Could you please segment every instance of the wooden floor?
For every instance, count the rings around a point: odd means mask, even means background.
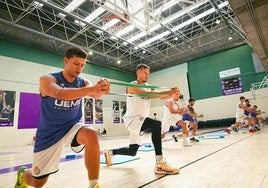
[[[150,151],[144,152],[140,151],[136,154],[140,159],[126,163],[117,165],[110,167],[101,164],[100,179],[99,181],[102,188],[115,188],[119,187],[134,188],[138,187],[153,188],[198,188],[258,188],[268,188],[268,126],[265,126],[262,130],[255,133],[250,133],[243,131],[236,133],[232,133],[224,138],[202,140],[198,143],[194,143],[192,147],[182,147],[182,139],[175,143],[171,137],[172,133],[169,133],[163,143],[163,150],[166,160],[171,164],[181,168],[180,174],[176,175],[158,175],[154,174],[153,170],[155,162],[154,151]],[[0,188],[9,188],[13,187],[16,180],[16,167],[31,163],[31,153],[33,145],[4,148],[0,148]],[[83,157],[78,157],[68,161],[64,160],[60,164],[60,168],[59,172],[51,176],[45,188],[87,188],[88,183],[87,176],[84,166]],[[127,136],[121,137],[112,137],[100,138],[101,150],[112,147],[116,147],[127,146],[128,140]],[[62,155],[63,160],[67,155],[74,154],[68,148],[64,148]],[[150,143],[150,136],[149,134],[144,137],[144,143]],[[202,129],[198,133],[210,131]]]

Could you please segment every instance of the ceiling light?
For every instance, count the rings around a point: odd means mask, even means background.
[[[194,22],[214,12],[215,12],[215,8],[212,8],[208,10],[188,20],[182,23],[171,29],[172,31],[173,32],[174,32]],[[160,39],[170,34],[172,32],[168,31],[166,31],[156,36],[149,39],[138,45],[139,48],[141,48],[150,44],[155,41]],[[224,7],[224,6],[228,5],[228,2],[224,2],[217,6],[220,8]]]
[[[148,45],[153,42],[162,38],[170,34],[172,32],[168,31],[166,31],[160,34],[145,41],[138,45],[138,47],[142,48],[143,47]]]
[[[95,10],[84,19],[85,21],[90,22],[92,21],[99,16],[104,12],[105,12],[105,9],[104,9],[100,7]]]
[[[34,6],[40,9],[42,8],[44,4],[40,3],[36,1],[33,2],[33,6]]]
[[[228,40],[232,40],[232,37],[229,37]]]
[[[121,61],[119,60],[117,60],[117,64],[121,64]]]
[[[124,35],[129,32],[135,28],[135,26],[131,25],[130,25],[126,27],[115,34],[117,37],[120,37]]]
[[[89,56],[93,55],[93,51],[91,50],[89,50],[88,55],[91,55]]]
[[[206,3],[209,0],[205,0],[201,1],[191,6],[189,6],[189,7],[178,12],[178,14],[174,14],[169,17],[168,18],[163,20],[162,23],[162,24],[166,24],[171,22],[179,17],[184,15],[185,14],[186,14],[192,10]],[[143,37],[148,33],[146,32],[142,32],[132,37],[128,40],[127,41],[131,43],[132,42]],[[159,24],[157,24],[151,28],[150,31],[151,32],[152,32],[160,28],[162,26]]]
[[[175,37],[174,40],[177,41],[178,39],[178,37]]]
[[[75,24],[79,25],[80,26],[85,27],[86,25],[86,23],[82,22],[79,20],[74,20]]]
[[[65,11],[70,12],[71,12],[78,7],[84,2],[86,1],[84,0],[73,0],[72,2],[67,5],[64,9]]]
[[[179,2],[179,0],[173,0],[169,1],[164,1],[163,5],[157,9],[152,13],[152,16],[156,16],[160,14],[166,10],[170,8],[175,5],[175,4]],[[168,3],[165,3],[166,2]]]
[[[214,22],[217,24],[221,23],[220,22],[220,20],[218,19]]]
[[[63,18],[67,17],[66,16],[66,14],[60,13],[58,13],[58,17]]]
[[[129,43],[125,41],[121,44],[123,44],[125,46]]]

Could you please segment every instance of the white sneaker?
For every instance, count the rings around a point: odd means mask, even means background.
[[[192,145],[192,144],[189,137],[188,137],[184,139],[183,140],[183,146],[186,147],[191,147]]]

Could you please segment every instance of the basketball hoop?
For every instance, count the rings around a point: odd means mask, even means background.
[[[101,21],[102,26],[106,28],[108,30],[114,33],[118,32],[126,23],[127,25],[127,20],[128,22],[129,18],[128,14],[124,13],[123,12],[122,17],[115,15],[109,15],[104,17]],[[114,22],[111,21],[115,20],[114,21]],[[109,25],[110,24],[112,25]]]

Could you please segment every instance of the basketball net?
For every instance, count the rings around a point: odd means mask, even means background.
[[[129,18],[128,14],[124,13],[122,14],[122,18],[116,15],[109,15],[104,17],[101,21],[102,27],[103,27],[109,31],[113,33],[115,33],[122,29],[129,19]]]

